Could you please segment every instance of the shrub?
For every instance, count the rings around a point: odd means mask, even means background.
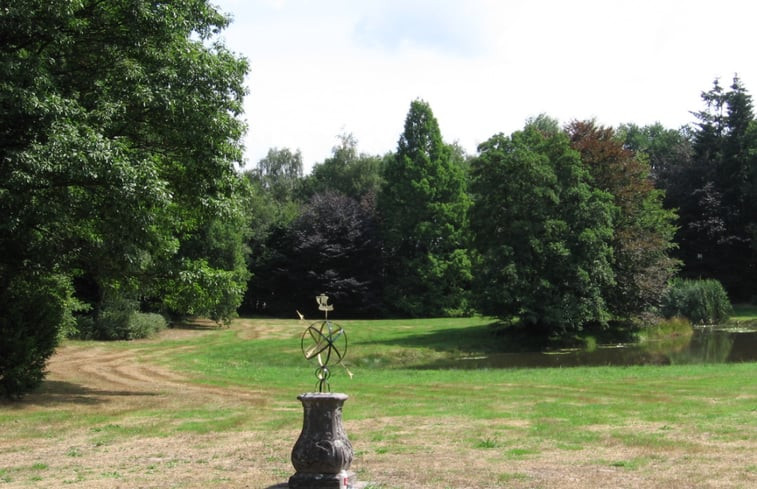
[[[0,279],[0,397],[17,398],[39,385],[44,377],[46,363],[58,344],[59,332],[73,321],[71,311],[76,308],[76,302],[72,297],[72,287],[69,279],[60,275],[32,273],[22,273],[16,276]]]
[[[683,336],[690,336],[694,333],[691,322],[688,318],[680,316],[674,316],[666,319],[659,318],[646,326],[640,334],[643,339],[660,339]]]
[[[96,316],[84,316],[77,319],[77,337],[81,339],[108,340],[129,340],[145,338],[149,337],[164,329],[167,325],[165,318],[159,314],[137,312],[137,302],[120,297],[105,301]]]
[[[663,297],[661,313],[667,318],[682,316],[687,318],[694,324],[713,324],[723,322],[729,318],[733,310],[725,290],[719,281],[710,279],[702,280],[693,280],[675,279],[668,287]]]
[[[147,338],[163,330],[167,327],[167,321],[161,314],[153,313],[145,313],[135,312],[130,319],[128,331],[130,335],[129,339]]]

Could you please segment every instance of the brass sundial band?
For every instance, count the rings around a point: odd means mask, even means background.
[[[347,340],[346,333],[341,326],[335,324],[328,320],[328,312],[333,310],[333,306],[328,304],[328,296],[321,294],[315,298],[320,310],[324,311],[325,317],[324,321],[312,323],[301,335],[301,349],[304,357],[308,360],[317,358],[318,366],[315,371],[315,375],[318,380],[317,387],[319,392],[330,391],[329,380],[331,373],[328,367],[332,357],[336,359],[334,365],[339,365],[346,354],[347,346]]]

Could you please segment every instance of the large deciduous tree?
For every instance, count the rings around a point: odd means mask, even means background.
[[[597,126],[591,121],[575,121],[568,125],[567,130],[573,148],[580,152],[582,161],[593,177],[593,185],[612,195],[617,211],[614,218],[613,253],[612,264],[616,282],[604,292],[613,315],[622,318],[633,317],[659,306],[660,296],[676,270],[676,261],[669,255],[674,246],[673,237],[676,230],[674,223],[675,213],[663,208],[663,192],[655,188],[649,174],[649,165],[629,149],[625,148],[613,129]]]
[[[380,270],[381,256],[374,216],[372,209],[366,209],[355,200],[340,193],[328,191],[314,195],[304,207],[301,214],[292,224],[288,276],[289,280],[288,295],[289,304],[297,304],[300,309],[316,313],[314,296],[320,293],[327,293],[338,304],[340,317],[374,315],[380,311]]]
[[[336,191],[368,205],[373,205],[382,183],[382,167],[383,161],[381,157],[364,154],[358,151],[357,141],[350,133],[339,136],[339,144],[332,149],[332,156],[314,166],[311,175],[307,178],[306,189],[310,195],[330,191]]]
[[[290,229],[294,220],[299,216],[303,204],[301,190],[303,183],[303,164],[300,150],[293,151],[288,148],[273,148],[259,161],[255,167],[244,174],[251,186],[251,231],[248,242],[251,252],[249,267],[253,278],[249,281],[242,310],[249,313],[284,313],[292,314],[292,301],[287,302],[286,298],[289,285],[282,272],[288,269]]]
[[[261,187],[278,202],[284,204],[298,199],[303,177],[303,166],[301,150],[292,151],[288,148],[273,148],[268,151],[267,155],[258,162],[255,169],[248,173],[250,178],[258,181]]]
[[[571,148],[567,135],[555,127],[531,124],[509,137],[499,134],[479,146],[479,156],[473,161],[471,189],[474,201],[471,213],[471,224],[476,252],[474,288],[478,311],[507,320],[517,319],[542,334],[562,334],[579,330],[588,323],[606,324],[611,315],[602,290],[613,285],[612,248],[614,208],[611,195],[592,186],[590,174],[581,161],[580,154]]]
[[[469,205],[464,170],[448,145],[443,142],[439,127],[429,105],[425,101],[417,100],[412,102],[405,122],[404,131],[399,140],[397,153],[385,163],[384,182],[379,195],[378,204],[385,256],[385,303],[397,313],[412,316],[437,316],[464,313],[468,306],[467,292],[471,278],[470,261],[466,245],[467,213]]]
[[[650,125],[640,126],[632,123],[620,125],[617,130],[618,137],[622,140],[625,147],[635,152],[637,156],[649,165],[650,175],[656,187],[665,190],[666,207],[671,207],[667,204],[670,191],[686,174],[692,160],[692,151],[691,132],[688,126],[677,129],[666,128],[658,122]]]
[[[0,10],[0,215],[0,335],[5,350],[29,352],[27,356],[0,354],[0,393],[19,394],[41,379],[44,361],[51,353],[62,324],[69,323],[75,285],[78,298],[90,304],[95,315],[107,296],[120,295],[178,313],[206,313],[227,319],[240,299],[246,273],[237,258],[219,257],[227,246],[238,250],[238,240],[232,233],[208,246],[197,244],[205,237],[223,234],[221,223],[240,218],[239,181],[233,165],[241,156],[243,82],[248,63],[229,52],[215,37],[229,22],[204,0],[161,2],[138,0],[40,2],[35,0],[8,0]]]

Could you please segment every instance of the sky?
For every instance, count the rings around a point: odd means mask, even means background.
[[[245,142],[246,168],[251,168],[273,148],[301,150],[306,174],[314,165],[330,156],[340,134],[351,134],[357,139],[359,152],[380,155],[395,150],[412,100],[421,99],[429,103],[439,123],[444,141],[461,145],[469,154],[475,154],[477,146],[499,132],[509,134],[522,128],[527,119],[544,113],[565,124],[575,119],[593,119],[608,127],[630,122],[642,125],[658,122],[672,129],[695,121],[691,111],[702,110],[701,93],[710,89],[716,77],[727,87],[737,73],[750,93],[757,91],[757,66],[755,62],[757,3],[752,0],[340,0],[210,0],[234,21],[221,35],[228,49],[250,61],[244,117],[249,127]]]

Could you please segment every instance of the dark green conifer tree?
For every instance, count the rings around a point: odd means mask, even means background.
[[[734,300],[749,300],[757,297],[757,196],[757,123],[754,116],[752,100],[738,77],[734,77],[732,85],[726,91],[716,80],[711,90],[702,94],[706,109],[696,113],[698,123],[693,135],[693,160],[688,177],[682,181],[688,186],[676,193],[680,200],[672,204],[680,209],[680,230],[678,234],[685,275],[694,278],[706,277],[720,279]]]
[[[384,171],[384,182],[378,199],[381,233],[384,245],[385,273],[384,302],[398,314],[413,316],[437,316],[462,314],[468,310],[468,289],[471,278],[470,261],[465,242],[467,215],[470,200],[467,194],[465,172],[450,147],[443,142],[439,127],[428,103],[417,99],[411,103],[396,155],[387,162]]]

